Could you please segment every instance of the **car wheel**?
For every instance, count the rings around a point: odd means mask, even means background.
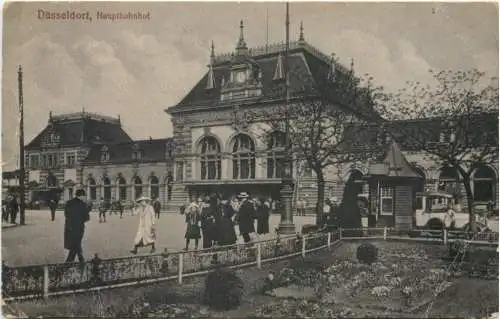
[[[442,230],[444,225],[443,226],[443,222],[440,219],[434,218],[428,221],[425,228],[427,229],[434,230]]]

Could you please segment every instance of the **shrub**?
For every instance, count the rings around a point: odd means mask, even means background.
[[[377,255],[378,251],[376,247],[373,244],[369,243],[362,243],[357,249],[357,258],[359,262],[370,265],[371,264],[377,260]]]
[[[205,289],[203,299],[205,304],[215,310],[227,310],[238,307],[240,304],[243,293],[243,281],[237,276],[235,272],[229,269],[219,268],[208,274],[205,283]]]

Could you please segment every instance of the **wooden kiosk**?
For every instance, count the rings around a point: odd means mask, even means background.
[[[395,141],[393,141],[389,146],[382,161],[370,164],[369,174],[364,178],[368,181],[369,187],[369,192],[370,212],[376,216],[376,227],[394,227],[398,231],[410,231],[413,227],[415,187],[422,178],[421,176],[416,173],[408,162]]]

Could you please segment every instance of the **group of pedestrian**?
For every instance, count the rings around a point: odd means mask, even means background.
[[[255,233],[255,222],[257,219],[257,234],[265,234],[269,232],[269,218],[271,207],[270,201],[263,199],[250,199],[249,193],[241,193],[231,199],[221,198],[216,194],[203,198],[199,198],[191,203],[189,199],[181,209],[181,214],[185,215],[185,219],[187,226],[185,236],[186,244],[184,249],[188,251],[191,240],[194,240],[194,249],[198,249],[199,240],[202,239],[204,249],[210,248],[216,245],[222,246],[235,244],[237,240],[235,229],[235,225],[238,225],[240,235],[242,236],[245,243],[249,243],[251,240],[250,234]]]
[[[19,211],[19,203],[17,197],[14,195],[8,195],[6,199],[2,199],[2,219],[3,221],[8,223],[10,221],[11,224],[16,224],[17,219],[17,215]]]

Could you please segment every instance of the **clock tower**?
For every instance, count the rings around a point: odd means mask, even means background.
[[[236,100],[240,99],[257,98],[262,95],[262,72],[256,61],[251,56],[244,38],[244,31],[243,20],[240,23],[240,34],[235,53],[233,55],[230,63],[229,72],[229,79],[227,80],[223,78],[221,85],[221,101]]]

